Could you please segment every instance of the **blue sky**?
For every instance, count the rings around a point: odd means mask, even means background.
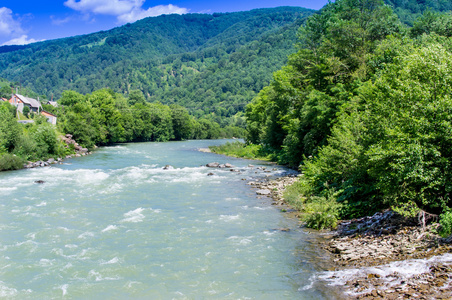
[[[182,0],[166,1],[136,0],[12,0],[0,0],[0,45],[25,44],[38,41],[53,39],[96,32],[102,30],[106,30],[150,16],[157,16],[161,14],[180,13],[208,13],[241,11],[267,7],[288,6],[297,6],[315,9],[319,9],[326,4],[328,0],[225,0],[218,1],[206,0]]]

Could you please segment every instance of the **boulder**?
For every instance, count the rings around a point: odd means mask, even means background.
[[[43,184],[46,182],[42,180],[37,180],[33,182],[39,184]]]
[[[207,176],[211,176],[215,175],[215,174],[211,172],[207,174]]]
[[[224,163],[225,168],[232,168],[233,167],[230,163],[226,163],[225,165]]]
[[[163,170],[172,170],[175,168],[173,166],[169,165],[165,165],[163,168]]]
[[[256,194],[261,195],[270,195],[271,193],[271,191],[267,189],[259,189],[261,190],[257,190],[256,193]]]
[[[214,162],[206,164],[206,167],[213,168],[218,168],[220,164],[217,162]]]

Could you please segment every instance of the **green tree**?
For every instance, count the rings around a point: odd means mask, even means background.
[[[174,137],[175,140],[185,140],[189,138],[191,134],[192,130],[192,122],[189,114],[187,110],[181,106],[173,104],[170,105]]]
[[[21,128],[16,119],[14,115],[12,115],[10,110],[9,110],[8,106],[12,106],[8,103],[4,105],[0,105],[0,153],[9,152],[13,150],[15,146],[17,141],[21,134]]]

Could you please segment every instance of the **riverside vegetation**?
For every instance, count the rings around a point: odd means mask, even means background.
[[[452,183],[451,163],[452,147],[452,78],[450,72],[452,65],[452,14],[428,10],[418,17],[411,26],[404,25],[390,7],[377,0],[340,0],[325,6],[318,14],[311,16],[300,30],[298,52],[289,56],[288,64],[274,74],[272,83],[263,89],[246,108],[247,135],[244,147],[233,146],[241,152],[249,151],[301,170],[302,176],[286,193],[287,200],[306,214],[305,221],[312,227],[321,229],[335,226],[338,219],[353,218],[369,215],[389,207],[405,216],[413,216],[423,211],[440,216],[441,232],[445,237],[452,233],[450,215]]]
[[[37,160],[61,157],[74,153],[74,149],[67,145],[59,136],[69,132],[81,146],[91,149],[98,145],[105,145],[122,142],[159,141],[194,139],[212,139],[244,135],[242,128],[227,126],[223,128],[216,122],[203,118],[198,119],[190,115],[185,108],[175,104],[167,105],[146,102],[141,92],[135,91],[127,98],[110,90],[104,89],[85,95],[80,94],[74,91],[65,91],[59,101],[59,106],[43,105],[45,109],[57,115],[58,119],[57,128],[48,123],[44,117],[34,117],[35,122],[25,125],[17,123],[16,114],[16,108],[7,102],[0,103],[0,170],[11,170],[21,168],[27,160]]]

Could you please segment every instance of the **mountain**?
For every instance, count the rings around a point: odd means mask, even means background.
[[[417,18],[421,16],[423,12],[428,11],[426,10],[441,12],[446,12],[452,10],[452,2],[449,0],[384,0],[384,2],[392,7],[394,11],[398,16],[401,21],[406,24],[412,26]]]
[[[8,46],[0,47],[0,76],[35,91],[43,97],[50,98],[53,94],[57,100],[64,90],[74,90],[81,93],[87,93],[107,87],[127,96],[130,91],[138,89],[144,93],[148,101],[159,101],[167,103],[178,102],[201,114],[210,113],[217,107],[222,107],[218,113],[230,115],[243,108],[261,88],[271,80],[272,73],[280,68],[287,60],[288,54],[295,51],[296,36],[299,25],[315,11],[296,7],[281,7],[232,13],[171,15],[148,18],[107,31],[80,36],[41,42],[23,46]],[[207,111],[202,110],[208,105]]]

